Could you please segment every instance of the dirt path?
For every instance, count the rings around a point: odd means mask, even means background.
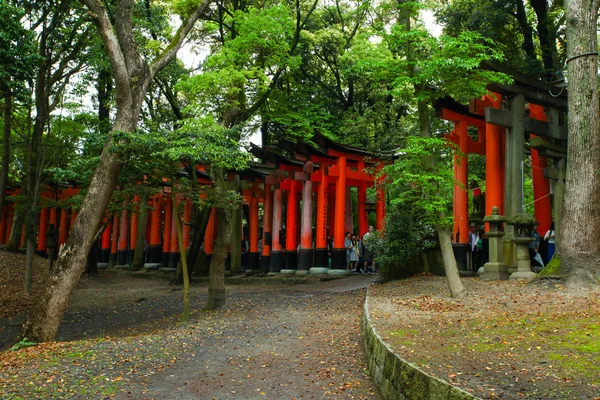
[[[276,399],[340,397],[345,398],[379,398],[364,371],[360,341],[359,319],[364,296],[363,288],[375,278],[366,276],[354,276],[346,279],[294,287],[290,289],[267,290],[236,305],[237,310],[230,315],[224,329],[213,335],[208,334],[188,350],[185,359],[151,379],[147,384],[134,388],[129,395],[120,398],[191,399]]]
[[[120,334],[116,337],[41,346],[0,355],[0,392],[8,397],[39,398],[69,397],[73,398],[170,399],[241,399],[344,398],[373,399],[378,397],[366,374],[360,341],[360,320],[366,285],[373,280],[373,276],[353,276],[342,280],[288,288],[236,286],[228,288],[230,299],[227,309],[219,312],[194,312],[192,324],[178,327],[175,323],[180,309],[180,292],[170,292],[170,287],[161,282],[141,281],[136,289],[152,287],[146,300],[137,301],[146,294],[132,293],[118,301],[108,299],[100,292],[90,292],[98,285],[81,286],[79,294],[83,307],[75,306],[65,320],[63,337],[102,336],[109,329]],[[205,302],[205,288],[198,287],[193,290],[192,305],[198,310]],[[124,337],[123,332],[134,335]]]

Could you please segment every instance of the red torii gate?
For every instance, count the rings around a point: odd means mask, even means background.
[[[342,145],[318,133],[312,138],[319,148],[303,143],[284,142],[283,147],[287,148],[289,156],[283,155],[280,148],[254,148],[253,152],[262,159],[262,163],[251,162],[246,170],[238,172],[247,185],[242,191],[243,201],[249,208],[248,221],[250,249],[249,269],[275,273],[318,273],[347,274],[344,234],[353,230],[350,196],[350,187],[358,187],[358,234],[362,235],[368,231],[368,217],[367,188],[374,187],[383,162],[362,149]],[[145,232],[137,232],[141,197],[133,196],[130,207],[124,207],[121,212],[106,216],[99,244],[98,264],[100,268],[131,265],[138,235],[143,235],[146,242],[145,269],[175,268],[180,258],[174,221],[173,202],[168,184],[165,179],[163,191],[147,198],[149,208]],[[46,234],[52,224],[57,231],[57,246],[65,242],[76,215],[76,209],[50,207],[42,202],[39,218],[37,253],[46,254]],[[0,221],[0,243],[6,243],[12,227],[14,205],[9,202]],[[213,209],[206,229],[204,239],[204,253],[210,258],[216,233],[216,217]],[[192,206],[189,198],[180,195],[176,202],[184,201],[183,225],[184,243],[187,248],[189,241]],[[75,187],[58,187],[44,193],[42,197],[64,200],[76,195],[80,189]],[[379,184],[375,206],[377,229],[382,229],[385,215],[384,188]],[[259,228],[259,206],[262,202],[264,211],[263,219],[262,254],[258,254]],[[203,166],[195,166],[200,184],[211,185],[208,174],[203,173]],[[232,241],[241,240],[241,225],[239,230],[233,228]],[[333,238],[333,248],[328,250],[328,236]],[[236,172],[229,172],[228,177],[232,181]],[[317,217],[313,219],[313,203]],[[19,193],[17,188],[8,194]],[[330,270],[329,252],[332,258]],[[232,253],[231,258],[240,256]]]
[[[269,232],[266,228],[263,235],[263,260],[269,258],[269,271],[273,273],[324,273],[337,274],[346,273],[346,250],[344,244],[344,232],[352,232],[352,215],[348,206],[350,199],[348,195],[350,187],[358,187],[358,234],[363,235],[368,229],[366,193],[367,188],[375,186],[376,176],[381,167],[381,161],[364,150],[339,144],[318,132],[312,139],[320,148],[304,143],[283,143],[292,157],[286,157],[279,153],[280,148],[253,148],[252,153],[262,160],[264,166],[283,172],[285,176],[273,174],[265,182],[265,188],[273,185],[273,212],[270,213],[265,202],[265,215],[272,214],[272,248],[265,248],[264,243],[271,243]],[[379,185],[376,206],[377,229],[382,229],[385,215],[384,189]],[[279,246],[280,238],[282,201],[284,196],[286,201],[285,236],[285,253]],[[329,268],[327,242],[327,235],[333,238],[333,247],[331,251],[331,270]],[[299,192],[302,192],[302,211],[298,213]],[[316,218],[313,224],[312,203],[316,203]],[[367,172],[367,167],[371,168],[373,172]],[[313,239],[313,226],[315,227],[315,236]]]
[[[506,190],[513,190],[513,187],[506,187],[507,167],[506,163],[507,141],[505,129],[501,124],[492,122],[490,109],[501,110],[502,95],[498,93],[491,93],[479,99],[471,100],[468,108],[457,103],[453,99],[446,98],[436,103],[436,110],[439,117],[454,123],[454,130],[444,137],[457,145],[462,155],[456,155],[454,165],[456,183],[454,190],[454,241],[458,244],[468,243],[468,227],[469,223],[468,206],[468,166],[467,155],[471,153],[484,155],[486,159],[486,178],[485,215],[491,215],[492,207],[498,206],[500,214],[506,215],[512,212],[505,209]],[[541,223],[539,229],[542,234],[548,230],[552,221],[552,211],[549,182],[543,171],[547,166],[546,159],[541,156],[536,148],[531,147],[535,218]],[[533,130],[543,131],[542,127],[535,127],[535,121],[543,122],[547,121],[545,107],[530,101],[527,105],[531,122],[525,125],[524,132],[530,132],[530,137],[534,137]],[[468,134],[468,126],[475,126],[478,131],[478,141],[473,140]]]

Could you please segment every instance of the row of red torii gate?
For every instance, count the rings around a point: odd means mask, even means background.
[[[243,212],[245,208],[250,251],[248,269],[276,273],[316,273],[345,274],[347,270],[344,237],[346,232],[354,232],[361,236],[368,231],[369,212],[375,212],[376,230],[382,230],[385,217],[385,182],[379,171],[396,156],[391,153],[372,154],[363,149],[340,144],[317,132],[310,143],[282,141],[277,147],[253,147],[252,152],[259,162],[249,162],[245,171],[228,172],[227,181],[243,195],[243,203],[234,213],[229,265],[233,272],[241,270],[241,241],[243,237]],[[484,215],[490,215],[494,206],[508,219],[524,212],[524,159],[531,157],[535,215],[542,235],[555,223],[555,230],[559,230],[565,179],[567,132],[561,123],[567,110],[566,93],[552,94],[554,88],[513,71],[504,71],[514,76],[514,83],[509,85],[488,84],[489,95],[473,100],[466,106],[446,97],[434,103],[438,117],[454,123],[454,129],[445,137],[461,150],[455,155],[454,224],[453,239],[459,268],[466,269],[465,255],[468,247],[469,223],[480,223]],[[131,265],[137,243],[145,243],[145,269],[175,269],[180,258],[169,187],[165,186],[162,192],[149,198],[144,232],[139,230],[139,197],[133,197],[133,206],[107,218],[99,242],[98,267]],[[37,249],[40,254],[48,251],[46,236],[54,227],[56,246],[64,244],[76,216],[76,210],[42,206],[40,213]],[[485,201],[479,213],[469,213],[468,197],[468,153],[485,155]],[[495,271],[489,278],[504,279],[516,263],[512,228],[507,225],[500,257],[507,270]],[[193,208],[191,201],[180,196],[177,201],[183,201],[183,243],[188,247],[192,230]],[[217,224],[214,209],[204,233],[203,252],[208,259],[213,252]],[[0,221],[0,244],[5,244],[13,227],[14,204],[8,204]],[[78,188],[64,187],[44,194],[47,198],[66,199],[78,193]],[[356,188],[357,224],[354,223],[350,188]],[[209,177],[199,168],[199,184],[210,185]],[[367,202],[367,188],[375,188],[375,201]],[[259,221],[259,204],[263,206],[262,221]],[[8,195],[19,194],[17,188],[9,190]],[[262,253],[259,255],[259,239],[262,239]]]
[[[243,200],[239,208],[233,211],[232,239],[228,264],[233,272],[241,270],[241,246],[243,231],[247,232],[249,245],[248,269],[273,273],[312,273],[347,274],[347,265],[344,239],[346,231],[362,235],[368,231],[368,213],[374,212],[377,229],[382,229],[385,216],[384,187],[376,184],[384,161],[362,149],[342,145],[318,133],[311,139],[315,144],[283,142],[276,148],[253,147],[252,152],[261,162],[249,162],[245,171],[228,172],[227,179],[241,193]],[[148,212],[144,217],[139,211],[140,196],[134,196],[131,206],[106,218],[98,242],[98,267],[121,266],[132,266],[138,238],[143,235],[144,251],[144,268],[175,270],[180,258],[170,187],[166,184],[161,192],[148,197]],[[37,250],[38,254],[49,254],[49,242],[58,247],[65,243],[77,213],[74,209],[43,206],[44,199],[66,200],[80,191],[74,187],[57,187],[44,193],[39,217]],[[193,233],[194,208],[190,199],[184,196],[176,196],[176,202],[182,202],[183,242],[187,250]],[[216,214],[213,209],[204,234],[203,252],[206,259],[212,256],[217,227]],[[14,203],[5,208],[0,225],[0,244],[6,244],[14,219]],[[358,216],[357,226],[353,226],[352,199],[352,187],[356,187]],[[201,185],[211,185],[209,178],[197,165],[198,180]],[[367,188],[375,188],[377,196],[374,202],[367,202]],[[146,218],[144,232],[139,231],[139,218]],[[10,190],[9,195],[18,195],[19,188]],[[262,203],[262,221],[258,221],[260,205]],[[247,227],[242,227],[245,208]],[[262,239],[262,253],[259,255],[259,239]]]

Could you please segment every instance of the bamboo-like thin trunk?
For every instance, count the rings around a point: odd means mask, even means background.
[[[171,186],[171,191],[173,206],[174,218],[178,241],[182,269],[183,271],[183,305],[182,322],[185,323],[189,322],[190,310],[189,295],[190,283],[186,258],[185,249],[183,241],[183,237],[180,219],[179,206],[177,203],[176,198],[175,182],[173,179],[173,183]]]

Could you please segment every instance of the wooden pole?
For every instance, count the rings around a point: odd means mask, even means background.
[[[540,156],[537,150],[532,148],[531,150],[532,160],[532,174],[533,182],[535,219],[539,222],[539,232],[544,233],[550,229],[552,218],[552,208],[551,204],[549,180],[544,177],[544,170],[547,166],[547,160]],[[546,115],[542,106],[529,103],[530,117],[542,121],[547,121]]]
[[[345,229],[346,197],[346,156],[340,156],[337,160],[337,166],[339,170],[339,175],[336,184],[335,210],[334,247],[332,250],[332,255],[331,266],[332,270],[346,270],[346,250],[344,244],[345,234],[344,227]]]

